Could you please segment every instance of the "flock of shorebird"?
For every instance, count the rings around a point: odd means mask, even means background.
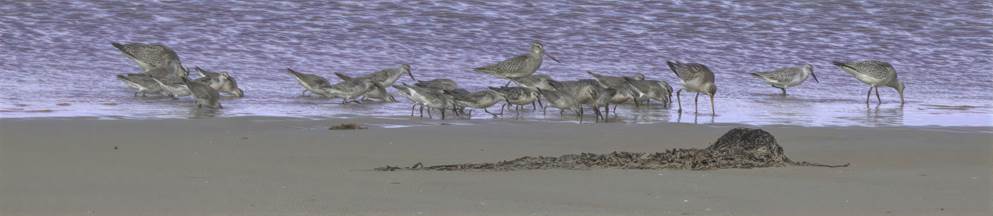
[[[457,115],[471,115],[472,109],[481,109],[494,116],[501,115],[507,107],[519,111],[529,103],[534,111],[540,106],[543,112],[550,106],[559,109],[562,116],[568,110],[582,119],[585,105],[591,107],[597,120],[606,119],[610,112],[610,104],[616,109],[618,104],[632,103],[638,106],[656,101],[669,108],[673,89],[666,81],[646,79],[645,74],[637,73],[627,76],[610,76],[587,71],[593,78],[565,81],[555,80],[545,74],[535,74],[542,64],[545,56],[559,63],[557,59],[545,52],[544,44],[535,40],[531,45],[530,52],[492,64],[472,69],[477,72],[510,80],[506,85],[473,92],[460,88],[456,82],[450,79],[417,80],[412,73],[410,65],[406,64],[359,76],[352,76],[341,73],[334,73],[341,81],[334,84],[319,75],[304,73],[287,68],[287,72],[299,82],[304,89],[300,94],[331,98],[342,98],[342,103],[360,103],[367,100],[391,102],[398,101],[386,90],[390,86],[412,102],[411,117],[420,105],[420,117],[424,116],[425,106],[430,119],[432,110],[437,110],[444,120],[448,110]],[[194,68],[201,77],[191,81],[187,68],[182,66],[178,56],[173,50],[163,45],[135,43],[127,44],[111,43],[143,69],[142,73],[123,74],[116,76],[131,88],[138,89],[134,96],[163,95],[175,98],[192,95],[196,100],[197,108],[222,108],[220,101],[220,92],[240,97],[245,95],[228,72],[213,72],[198,67]],[[832,63],[870,87],[866,100],[867,105],[874,89],[878,100],[882,104],[877,87],[887,86],[897,90],[902,105],[904,85],[898,78],[892,65],[886,62],[874,60]],[[709,97],[712,114],[716,114],[714,107],[714,98],[717,88],[713,71],[703,64],[667,61],[668,68],[681,80],[683,88],[676,91],[678,110],[682,111],[680,93],[684,91],[696,93],[693,106],[698,109],[697,102],[701,93]],[[786,89],[799,85],[811,77],[818,81],[811,64],[795,67],[787,67],[765,72],[751,73],[786,94]],[[408,75],[415,82],[412,86],[406,83],[394,84],[404,75]],[[490,112],[488,108],[504,101],[498,113]],[[547,102],[547,106],[542,103],[542,99]]]

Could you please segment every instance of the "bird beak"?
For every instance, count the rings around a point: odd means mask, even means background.
[[[819,83],[819,79],[818,81],[816,74],[813,72],[811,72],[811,76],[814,78],[815,82]]]
[[[412,80],[417,81],[415,77],[413,76],[411,71],[409,70],[408,69],[407,73],[411,78]]]
[[[562,62],[556,59],[556,58],[546,52],[543,54],[548,57],[554,61],[560,63]]]

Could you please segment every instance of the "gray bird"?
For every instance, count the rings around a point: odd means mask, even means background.
[[[363,76],[355,77],[357,79],[370,79],[374,81],[383,86],[392,86],[402,75],[407,74],[412,80],[416,81],[415,77],[412,74],[412,70],[410,64],[403,64],[396,68],[389,68],[374,72]],[[347,78],[352,79],[348,76],[340,73],[335,74],[343,79]]]
[[[549,90],[553,90],[551,86],[548,81],[553,79],[549,75],[543,74],[535,74],[529,76],[510,78],[512,82],[514,82],[523,87],[535,89]]]
[[[429,118],[432,118],[431,113],[432,108],[440,110],[442,116],[442,120],[446,119],[446,109],[451,108],[453,97],[445,94],[441,91],[436,89],[425,88],[409,85],[403,82],[402,85],[393,85],[402,95],[415,102],[415,105],[421,105],[421,115],[423,118],[423,112],[424,106],[428,106],[428,112]],[[413,106],[412,111],[413,113]]]
[[[645,99],[648,105],[651,99],[657,101],[664,105],[667,109],[671,103],[672,87],[667,82],[658,80],[639,80],[625,77],[625,83],[631,87],[629,89],[633,90],[636,99]]]
[[[396,102],[395,98],[392,94],[388,93],[386,87],[376,87],[376,88],[362,95],[362,100],[377,100],[387,102]],[[370,77],[364,77],[354,78],[339,72],[336,72],[335,75],[344,81],[350,81],[354,79],[365,80],[372,82],[376,82]]]
[[[206,83],[198,81],[190,80],[184,77],[182,80],[186,87],[191,93],[195,99],[198,108],[202,108],[205,107],[217,109],[223,108],[219,101],[220,95],[218,91],[212,88]]]
[[[199,67],[195,67],[195,71],[199,73],[201,77],[196,80],[206,83],[212,88],[218,91],[234,95],[238,97],[243,97],[244,95],[243,90],[238,87],[237,83],[233,77],[229,73],[225,72],[214,72],[208,71]]]
[[[789,67],[777,69],[772,71],[751,73],[751,75],[761,79],[773,87],[781,89],[783,95],[787,94],[786,88],[800,85],[806,80],[811,77],[813,77],[815,81],[819,83],[819,81],[814,73],[812,65],[807,64],[797,67]]]
[[[132,43],[126,44],[116,43],[112,43],[112,45],[124,54],[128,58],[136,63],[145,71],[149,71],[156,68],[170,68],[170,71],[175,72],[177,76],[182,77],[188,76],[188,71],[181,66],[181,62],[175,51],[165,45],[157,44]]]
[[[446,79],[442,78],[443,79],[435,79],[423,81],[416,81],[415,86],[426,88],[438,89],[439,90],[452,91],[459,88],[458,87],[457,83],[450,79]]]
[[[851,75],[853,75],[856,79],[871,86],[867,94],[866,104],[870,103],[868,102],[874,88],[880,105],[882,102],[878,92],[878,87],[884,86],[896,89],[900,97],[901,104],[904,104],[904,92],[905,86],[903,82],[898,80],[897,74],[893,66],[889,63],[876,60],[865,60],[867,61],[849,62],[840,62],[836,61],[832,63]]]
[[[493,90],[484,90],[471,93],[463,89],[456,89],[454,90],[446,91],[447,94],[452,95],[455,103],[460,106],[465,107],[469,107],[478,109],[482,109],[487,113],[493,115],[495,118],[498,114],[488,111],[488,108],[501,101],[505,100],[500,93]]]
[[[546,53],[542,43],[536,40],[531,43],[531,48],[529,54],[520,55],[494,64],[488,65],[482,67],[474,68],[475,71],[503,78],[514,78],[530,76],[536,72],[540,67],[543,60],[543,56],[547,56],[553,60],[559,62],[556,58]]]
[[[174,99],[178,99],[178,97],[187,96],[192,95],[191,91],[188,87],[185,80],[189,79],[185,77],[179,77],[179,83],[166,83],[160,79],[153,77],[152,79],[171,97]]]
[[[330,97],[321,89],[329,87],[332,85],[323,77],[317,75],[298,72],[291,69],[287,68],[288,73],[294,77],[305,89],[305,90],[301,92],[301,95],[305,95],[308,91],[321,96],[326,97]]]
[[[123,82],[128,86],[137,90],[134,94],[136,98],[140,93],[143,97],[149,94],[162,94],[163,91],[160,85],[155,81],[153,77],[147,74],[143,73],[131,73],[129,74],[123,74],[117,75],[117,78]]]
[[[337,83],[330,86],[319,89],[323,95],[328,95],[332,97],[343,97],[342,103],[344,104],[350,102],[361,103],[358,99],[360,97],[371,91],[377,90],[379,88],[384,88],[383,86],[369,79],[351,79],[353,80],[348,80]]]
[[[684,90],[691,92],[696,92],[696,96],[694,101],[695,111],[696,113],[698,110],[697,103],[700,93],[703,93],[710,97],[712,114],[716,114],[714,103],[714,99],[717,90],[714,73],[705,65],[697,63],[683,63],[676,61],[667,61],[668,66],[683,83],[683,88],[677,91],[676,94],[680,112],[682,111],[680,93]]]
[[[534,102],[539,98],[539,94],[536,89],[532,89],[523,87],[488,87],[498,93],[506,101],[505,105],[501,107],[501,113],[505,107],[515,105],[518,112],[520,111],[521,106],[525,105],[530,104],[534,105]],[[537,109],[536,105],[533,109]]]

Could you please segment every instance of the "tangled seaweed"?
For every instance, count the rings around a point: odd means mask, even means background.
[[[547,169],[586,169],[607,168],[630,169],[676,169],[703,170],[741,168],[780,167],[790,165],[795,166],[846,167],[850,164],[833,165],[791,160],[783,153],[783,149],[771,134],[761,129],[735,128],[723,135],[712,145],[704,149],[674,149],[663,152],[650,153],[630,152],[614,152],[607,154],[584,153],[578,154],[568,154],[556,157],[540,156],[535,157],[529,156],[507,161],[502,161],[494,163],[472,163],[424,166],[420,163],[408,167],[386,166],[373,169],[379,171],[415,170],[456,171],[501,171]]]

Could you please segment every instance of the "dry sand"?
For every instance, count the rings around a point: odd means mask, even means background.
[[[991,128],[894,128],[761,126],[776,137],[788,156],[796,160],[853,164],[846,168],[792,167],[703,171],[669,170],[542,170],[499,172],[453,172],[423,171],[376,172],[370,169],[386,165],[434,164],[507,160],[528,155],[559,155],[568,153],[626,151],[656,152],[672,148],[703,148],[737,125],[635,124],[573,124],[569,123],[483,120],[442,122],[399,119],[347,119],[313,120],[256,117],[217,119],[161,120],[0,119],[0,215],[472,215],[991,215],[993,211],[993,133]],[[362,130],[328,130],[329,126],[356,121],[370,128]]]

